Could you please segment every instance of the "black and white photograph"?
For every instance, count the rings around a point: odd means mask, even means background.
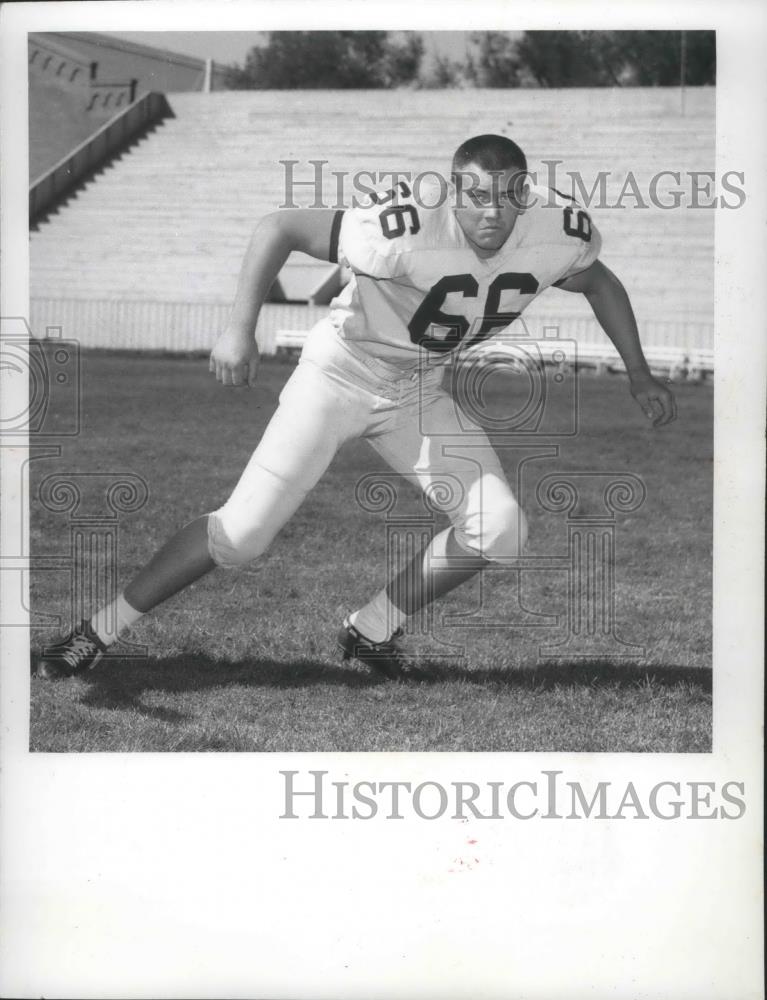
[[[256,36],[241,65],[174,55],[172,32],[160,47],[100,33],[30,33],[30,323],[46,372],[63,373],[35,439],[55,446],[30,465],[33,646],[31,749],[47,751],[706,751],[711,749],[711,631],[714,200],[743,201],[742,183],[733,175],[714,193],[716,42],[709,32],[475,32],[289,31]],[[186,44],[215,47],[215,32]]]
[[[755,33],[650,5],[635,22],[552,7],[543,19],[460,3],[448,19],[286,11],[271,3],[189,7],[158,4],[20,4],[3,11],[4,164],[2,347],[3,642],[5,778],[4,854],[20,800],[39,820],[9,855],[41,862],[33,885],[9,881],[18,950],[6,982],[23,996],[481,997],[760,997],[759,859],[736,845],[758,844],[764,472],[764,291],[746,281],[763,263],[764,195],[744,156],[764,165],[765,139],[739,66],[764,36],[764,17],[746,3]],[[34,973],[21,959],[54,920],[75,944],[70,961],[60,940]],[[101,925],[109,913],[118,925],[148,917],[131,948]],[[119,976],[113,967],[151,937],[147,962]],[[300,935],[289,943],[286,892],[298,894]],[[618,947],[601,967],[590,921]],[[653,856],[668,883],[652,901]],[[86,959],[92,935],[106,948],[92,968]],[[463,928],[482,899],[490,905],[478,926]],[[174,928],[164,951],[154,933],[168,920]],[[549,933],[561,960],[543,969]]]

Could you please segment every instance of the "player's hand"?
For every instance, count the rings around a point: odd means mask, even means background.
[[[674,397],[668,386],[658,380],[648,373],[644,373],[630,377],[630,392],[639,405],[647,418],[652,421],[653,426],[660,426],[673,421],[676,417],[676,405]]]
[[[216,380],[226,386],[254,386],[260,357],[257,345],[253,336],[243,334],[228,327],[218,338],[211,352],[208,371],[215,374]]]

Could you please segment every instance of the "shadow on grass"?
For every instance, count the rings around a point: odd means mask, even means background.
[[[204,654],[155,659],[102,661],[100,667],[84,679],[87,689],[81,702],[92,707],[107,708],[131,708],[143,714],[171,721],[182,721],[190,716],[182,711],[143,704],[143,696],[150,692],[185,693],[235,687],[283,689],[330,686],[363,689],[391,682],[363,668],[325,664],[309,660],[288,661],[262,660],[232,662],[216,660]],[[416,667],[406,682],[408,686],[461,683],[500,689],[548,690],[558,686],[633,688],[644,686],[672,687],[683,686],[706,693],[712,690],[711,669],[600,661],[539,663],[526,669],[472,669],[462,666],[424,662]]]
[[[329,685],[364,688],[383,683],[377,676],[353,669],[328,666],[310,660],[292,661],[257,660],[236,662],[217,660],[207,656],[192,655],[166,658],[151,658],[140,660],[118,659],[102,661],[98,668],[83,678],[88,690],[80,700],[82,704],[97,708],[131,709],[156,718],[159,712],[167,713],[169,721],[182,721],[193,716],[189,713],[162,709],[144,704],[141,698],[149,692],[179,694],[232,687],[244,687],[286,689],[300,687]]]
[[[710,668],[685,667],[677,665],[650,665],[639,662],[620,662],[601,660],[544,662],[522,669],[508,669],[500,668],[469,670],[458,667],[429,664],[422,669],[424,681],[467,681],[472,683],[539,690],[548,690],[558,686],[634,688],[647,685],[665,687],[688,686],[710,694],[712,690],[712,672]]]

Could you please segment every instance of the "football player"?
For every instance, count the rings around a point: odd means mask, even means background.
[[[465,418],[441,383],[442,367],[456,349],[479,342],[508,325],[549,285],[584,295],[626,365],[631,392],[649,420],[659,426],[675,418],[675,403],[668,388],[652,376],[642,351],[630,302],[620,281],[599,259],[601,239],[588,214],[569,198],[530,185],[524,152],[506,136],[482,135],[464,142],[454,154],[450,186],[421,187],[418,200],[405,182],[346,211],[291,209],[267,215],[256,227],[244,258],[230,321],[210,354],[210,371],[223,386],[254,386],[260,358],[254,333],[260,309],[275,279],[293,250],[349,266],[353,276],[324,319],[309,333],[299,364],[282,391],[278,407],[233,492],[222,507],[187,524],[163,546],[114,601],[45,652],[36,665],[38,676],[54,679],[79,674],[94,666],[109,646],[143,615],[215,567],[238,567],[261,555],[324,473],[341,444],[364,436],[389,465],[429,494],[432,505],[446,511],[451,524],[363,606],[343,621],[338,642],[345,658],[353,657],[394,679],[407,671],[397,638],[409,616],[473,576],[491,562],[513,565],[526,544],[526,519],[507,482],[497,456],[481,428]]]

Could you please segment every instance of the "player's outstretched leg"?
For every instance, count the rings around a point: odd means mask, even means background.
[[[216,564],[208,552],[208,514],[189,523],[171,537],[115,600],[103,608],[89,621],[84,621],[61,641],[47,648],[36,664],[35,675],[48,679],[57,679],[81,674],[95,666],[109,647],[146,613],[213,569]]]
[[[169,539],[115,601],[103,608],[88,622],[84,622],[62,641],[46,650],[36,666],[36,674],[44,678],[55,679],[81,674],[94,667],[109,647],[145,614],[216,567],[233,568],[247,564],[263,553],[306,496],[306,490],[290,484],[260,464],[258,448],[231,496],[223,507],[188,524]]]
[[[130,583],[118,599],[45,653],[36,670],[40,676],[54,678],[81,673],[94,665],[112,643],[146,613],[217,566],[233,569],[251,562],[265,552],[278,532],[290,519],[327,468],[342,442],[360,432],[368,411],[364,400],[350,407],[348,394],[339,393],[337,382],[327,377],[317,365],[301,362],[282,391],[279,406],[227,502],[221,508],[188,524],[172,537]]]

